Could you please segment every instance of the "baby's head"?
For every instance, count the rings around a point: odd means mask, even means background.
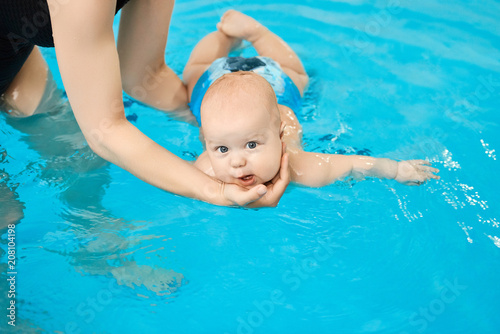
[[[261,76],[252,72],[232,72],[224,75],[215,81],[206,92],[201,105],[201,127],[208,155],[216,177],[221,180],[228,183],[235,183],[245,187],[249,187],[270,181],[279,171],[282,152],[281,134],[283,130],[275,94],[270,84]]]

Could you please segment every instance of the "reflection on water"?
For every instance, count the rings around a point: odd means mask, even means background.
[[[73,270],[85,276],[90,275],[111,278],[120,286],[129,289],[141,288],[141,295],[151,293],[160,296],[173,294],[185,281],[183,275],[170,269],[138,263],[134,258],[136,251],[142,251],[147,240],[161,238],[150,236],[129,236],[122,231],[135,231],[138,227],[122,218],[114,215],[101,203],[106,190],[110,185],[109,164],[91,151],[82,134],[67,102],[62,100],[46,112],[27,118],[18,118],[2,114],[2,122],[8,133],[9,144],[17,139],[18,143],[4,147],[0,145],[0,228],[3,232],[8,224],[22,224],[25,209],[31,209],[40,203],[46,207],[47,216],[36,217],[35,222],[41,226],[46,226],[39,239],[35,241],[34,253],[27,255],[26,261],[36,254],[54,254],[71,264]],[[16,301],[28,310],[32,308],[29,296],[20,293]],[[6,279],[6,264],[2,261],[2,282],[0,291],[4,291]],[[22,201],[17,191],[18,186],[29,190]],[[2,306],[6,300],[6,294],[2,293],[0,299]],[[27,324],[26,320],[20,314],[20,324]],[[0,254],[4,258],[5,253],[2,247]],[[51,219],[50,211],[57,213]],[[15,148],[23,146],[23,151]],[[23,152],[29,153],[23,157]]]
[[[24,217],[23,213],[24,205],[25,204],[20,201],[16,192],[16,185],[11,184],[9,175],[4,172],[0,171],[0,212],[0,231],[4,231],[9,224],[15,224],[19,222]]]
[[[117,281],[119,285],[124,285],[132,289],[136,287],[144,286],[150,291],[154,292],[160,296],[165,296],[176,292],[183,282],[184,276],[170,269],[160,268],[162,267],[156,268],[145,265],[138,265],[135,263],[126,264],[110,270],[113,276]]]

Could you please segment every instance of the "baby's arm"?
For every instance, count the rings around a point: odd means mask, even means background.
[[[439,179],[439,176],[435,175],[439,170],[430,166],[429,163],[423,160],[411,160],[398,162],[394,160],[383,158],[375,158],[366,156],[350,155],[322,154],[298,150],[290,150],[290,165],[292,181],[308,186],[317,187],[327,185],[352,175],[354,178],[375,177],[385,179],[394,179],[400,183],[407,185],[419,185],[430,179]]]

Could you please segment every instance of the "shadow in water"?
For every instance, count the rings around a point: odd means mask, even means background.
[[[76,272],[86,275],[95,275],[108,277],[123,286],[134,289],[139,287],[159,296],[168,295],[176,291],[183,284],[184,276],[170,269],[154,267],[144,263],[136,263],[132,255],[143,248],[142,243],[165,236],[144,236],[140,230],[135,236],[130,236],[130,231],[141,229],[143,224],[132,223],[114,215],[102,204],[106,189],[110,184],[109,163],[92,152],[79,128],[69,105],[66,101],[63,100],[47,112],[26,118],[17,118],[3,114],[6,124],[21,133],[18,137],[28,148],[38,154],[37,162],[30,157],[21,162],[25,168],[22,174],[31,173],[35,175],[36,182],[55,191],[56,197],[47,202],[60,206],[57,211],[62,223],[43,222],[43,216],[38,223],[46,223],[47,228],[56,230],[47,230],[39,247],[34,252],[46,251],[60,255],[65,263],[69,262]],[[20,148],[0,146],[0,215],[1,219],[0,232],[5,233],[7,224],[17,224],[21,222],[30,203],[23,203],[19,198],[22,192],[22,198],[38,198],[39,194],[31,193],[17,180],[18,175],[9,175],[2,165],[4,161],[8,163],[8,151]],[[6,263],[0,263],[2,270],[1,280],[5,283]],[[0,250],[1,256],[5,258],[6,241],[2,240],[3,246]],[[16,151],[17,158],[23,155]]]

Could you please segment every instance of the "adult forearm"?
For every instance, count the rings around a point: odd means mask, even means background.
[[[209,202],[214,204],[225,205],[231,204],[225,202],[220,193],[220,184],[197,169],[193,166],[162,147],[143,134],[135,127],[127,121],[123,120],[86,134],[87,141],[96,154],[124,169],[146,182],[159,188],[176,194]]]

